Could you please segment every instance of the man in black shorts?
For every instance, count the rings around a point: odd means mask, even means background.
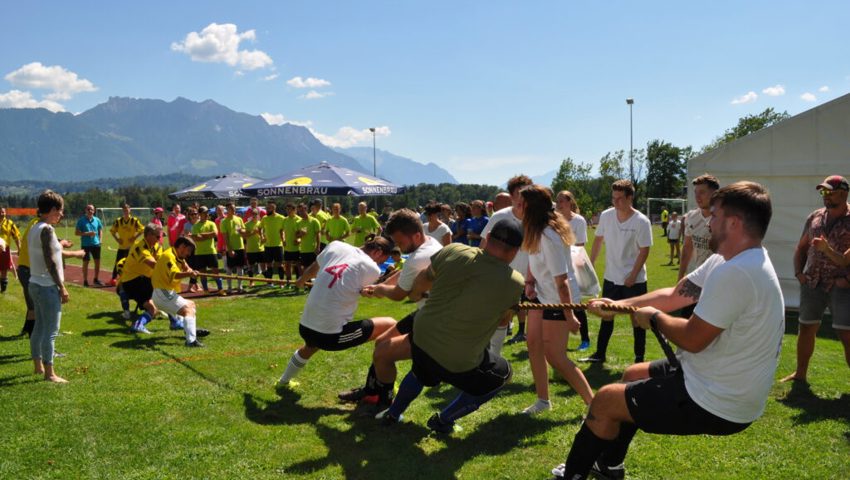
[[[687,297],[699,299],[693,314],[688,319],[671,316],[654,307],[643,306],[633,316],[633,321],[643,329],[656,328],[680,348],[673,365],[670,359],[633,365],[626,370],[623,383],[608,385],[599,390],[575,439],[564,466],[553,471],[557,478],[585,479],[591,470],[605,478],[621,478],[625,476],[624,460],[630,443],[638,429],[650,433],[680,435],[728,435],[742,431],[762,415],[773,380],[784,331],[784,304],[778,279],[766,251],[761,244],[769,224],[772,208],[767,189],[753,182],[739,182],[720,189],[713,194],[710,245],[715,254],[682,281],[675,293],[666,288],[629,301],[637,305],[656,305],[670,312],[682,307]],[[605,300],[593,304],[604,309]]]
[[[442,411],[432,416],[427,423],[430,429],[443,433],[451,432],[457,419],[469,414],[494,397],[511,378],[511,368],[506,360],[489,349],[490,339],[501,321],[504,312],[511,307],[523,288],[524,278],[509,265],[522,243],[522,225],[512,219],[500,220],[490,231],[484,250],[456,243],[447,246],[432,256],[430,266],[417,275],[411,294],[414,298],[430,290],[428,301],[417,314],[412,333],[407,337],[412,353],[412,368],[402,382],[397,395],[389,409],[376,415],[387,425],[398,422],[407,406],[416,398],[425,386],[433,387],[445,381],[463,392]],[[469,302],[470,298],[487,299],[480,302]]]

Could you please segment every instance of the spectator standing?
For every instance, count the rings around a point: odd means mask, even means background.
[[[574,246],[583,248],[587,241],[587,227],[586,220],[579,213],[579,208],[572,193],[564,189],[556,195],[556,205],[558,210],[569,224],[574,237]],[[574,314],[581,324],[580,330],[581,342],[577,350],[582,352],[590,348],[590,341],[587,316],[585,310],[575,310]],[[581,299],[581,294],[577,283],[571,283],[571,291],[575,302],[580,303]],[[575,272],[570,271],[571,281],[576,282]]]
[[[101,242],[103,225],[100,219],[95,216],[95,208],[92,204],[85,206],[84,215],[80,217],[76,224],[75,235],[81,236],[81,246],[84,252],[82,270],[84,287],[88,287],[88,267],[90,259],[94,259],[93,284],[97,286],[103,286],[103,283],[99,280],[101,249]]]
[[[11,219],[7,217],[7,211],[6,207],[0,207],[0,239],[3,245],[0,248],[0,293],[5,293],[8,286],[8,282],[7,275],[9,270],[14,268],[11,257],[11,246],[13,241],[16,245],[20,255],[21,242],[19,229]]]
[[[110,232],[118,245],[116,256],[115,265],[113,269],[110,285],[115,286],[118,274],[117,269],[117,265],[120,260],[127,257],[130,249],[142,233],[144,228],[139,219],[131,214],[130,206],[126,203],[122,205],[122,216],[116,219],[111,227]]]
[[[682,224],[678,217],[677,212],[673,212],[670,216],[670,220],[668,224],[666,232],[669,246],[670,246],[670,260],[668,265],[673,265],[674,255],[678,264],[679,263],[681,254],[680,249],[682,228]]]
[[[177,238],[184,235],[184,226],[183,226],[187,219],[181,212],[181,207],[178,203],[172,204],[172,210],[167,219],[167,229],[169,244],[172,247]]]

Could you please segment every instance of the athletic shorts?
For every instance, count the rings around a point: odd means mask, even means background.
[[[650,378],[628,383],[625,391],[627,407],[638,428],[648,433],[680,435],[728,435],[740,432],[748,427],[751,423],[737,423],[726,420],[707,411],[693,401],[686,389],[682,370],[673,368],[666,359],[651,362],[649,369]]]
[[[23,289],[25,302],[28,310],[34,311],[34,304],[32,299],[29,293],[28,285],[31,274],[29,266],[18,266],[17,270],[18,276],[19,281]]]
[[[0,271],[4,272],[9,270],[12,266],[11,253],[11,248],[7,247],[6,249],[0,252]]]
[[[101,245],[95,246],[83,246],[82,248],[85,253],[83,258],[86,262],[91,259],[100,260],[101,254]]]
[[[292,262],[296,263],[300,261],[300,252],[296,251],[292,252],[288,251],[284,251],[283,256],[283,261],[286,262]]]
[[[418,310],[415,310],[396,323],[396,329],[402,334],[408,334],[412,332],[414,323],[414,320]]]
[[[117,249],[116,254],[116,263],[123,258],[124,258],[128,257],[130,249]]]
[[[265,249],[265,261],[269,263],[274,262],[280,263],[284,261],[283,247],[279,246],[275,247],[271,247],[267,246]]]
[[[544,309],[542,313],[543,313],[542,320],[561,321],[566,321],[566,316],[565,318],[564,310],[560,309]]]
[[[488,349],[484,351],[481,363],[474,369],[463,372],[450,372],[416,345],[412,335],[408,339],[411,345],[412,371],[419,382],[426,386],[432,387],[445,382],[473,396],[480,396],[491,392],[505,385],[510,379],[512,375],[510,364],[502,357],[491,353]]]
[[[243,267],[246,264],[245,259],[245,249],[235,250],[233,256],[226,255],[226,266],[229,268]]]
[[[251,252],[247,253],[247,263],[250,265],[254,265],[266,262],[265,252],[260,252]]]
[[[153,290],[151,279],[142,275],[131,280],[121,283],[122,287],[128,298],[134,300],[138,306],[141,306],[152,298]]]
[[[174,315],[178,315],[181,309],[189,305],[189,301],[180,296],[177,292],[170,290],[158,289],[154,289],[151,299],[157,308],[168,314]]]
[[[204,254],[200,255],[195,255],[192,257],[195,264],[191,268],[199,270],[209,268],[213,269],[217,269],[219,266],[218,260],[216,254]]]
[[[638,296],[647,293],[647,282],[636,283],[631,287],[627,287],[624,285],[618,285],[608,280],[603,280],[603,288],[602,297],[614,300],[622,300]]]
[[[302,266],[306,268],[316,261],[317,256],[315,253],[309,252],[310,253],[301,252],[299,256],[300,261]]]
[[[806,325],[819,324],[826,308],[830,310],[833,328],[839,330],[850,330],[850,288],[833,287],[829,292],[819,288],[811,288],[804,284],[800,288],[800,310],[798,323]]]
[[[375,326],[370,318],[364,320],[347,322],[340,333],[330,334],[318,332],[302,325],[299,325],[299,333],[307,346],[327,351],[337,351],[344,350],[355,347],[369,341]]]
[[[679,243],[679,239],[677,238],[669,238],[668,236],[668,243],[676,245],[675,244]]]

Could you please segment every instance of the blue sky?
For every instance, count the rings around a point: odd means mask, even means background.
[[[706,144],[745,115],[770,107],[796,114],[849,92],[850,2],[735,2],[613,1],[609,2],[399,1],[321,2],[56,2],[3,0],[0,22],[0,107],[42,106],[78,113],[116,96],[172,100],[179,96],[199,101],[210,98],[234,110],[267,117],[270,122],[291,121],[308,126],[325,144],[371,146],[369,127],[378,127],[377,147],[424,163],[435,162],[464,182],[500,184],[517,172],[538,175],[556,168],[564,157],[595,164],[605,152],[629,148],[629,111],[624,99],[634,97],[634,141],[637,149],[656,137],[680,146]]]

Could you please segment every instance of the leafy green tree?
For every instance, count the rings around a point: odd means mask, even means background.
[[[687,159],[682,149],[664,141],[656,139],[647,144],[647,166],[646,193],[648,197],[665,198],[675,198],[680,197],[685,180]]]
[[[726,130],[725,132],[703,148],[700,152],[706,152],[722,145],[743,137],[767,127],[771,126],[790,117],[787,111],[777,112],[771,107],[758,114],[748,115],[739,119],[737,125]]]
[[[596,188],[594,180],[591,176],[592,166],[586,163],[579,163],[568,157],[562,161],[562,162],[552,182],[551,188],[556,194],[560,191],[564,190],[568,190],[572,193],[579,208],[585,211],[591,211],[599,208],[598,202],[595,201],[593,193]]]

